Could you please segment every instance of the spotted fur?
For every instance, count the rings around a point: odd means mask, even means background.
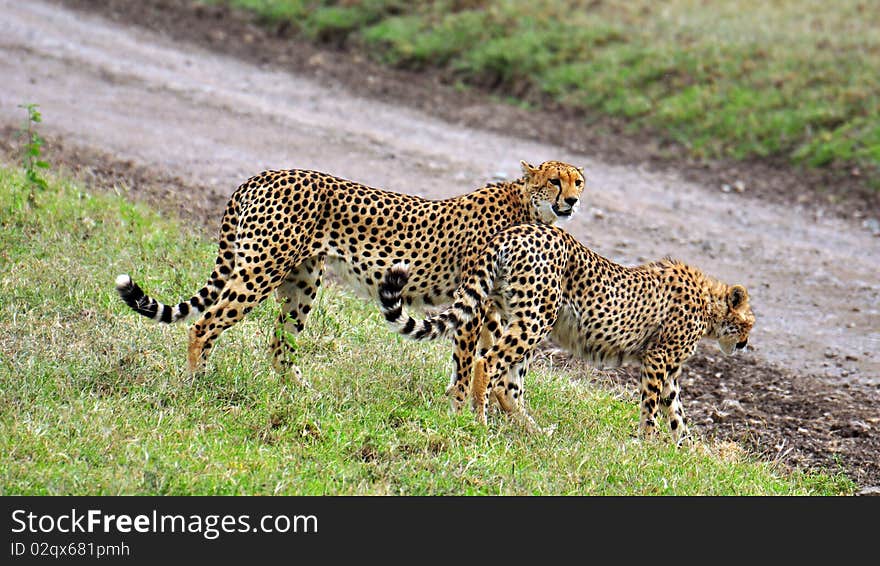
[[[222,332],[236,323],[274,291],[282,309],[269,345],[274,367],[280,371],[292,368],[293,349],[286,338],[303,331],[325,268],[329,264],[342,279],[371,300],[376,300],[383,272],[396,262],[407,261],[411,267],[407,284],[400,289],[401,298],[412,307],[447,304],[460,280],[460,274],[493,233],[511,225],[526,222],[553,222],[575,212],[586,184],[580,168],[552,160],[536,167],[522,161],[523,176],[517,180],[490,184],[471,193],[444,200],[432,200],[373,188],[321,172],[302,170],[266,171],[247,180],[231,196],[221,221],[217,261],[207,283],[191,297],[171,306],[150,297],[126,274],[116,278],[117,293],[136,312],[161,323],[173,323],[189,317],[199,317],[189,331],[188,364],[190,372],[200,372],[215,341]],[[463,360],[457,359],[455,381],[469,381],[471,354]],[[462,342],[462,353],[474,346]]]
[[[502,409],[521,418],[530,429],[538,429],[522,404],[524,377],[536,347],[548,336],[570,353],[599,366],[617,366],[631,361],[640,365],[641,432],[653,435],[658,410],[662,409],[669,420],[674,439],[679,442],[687,432],[680,395],[679,372],[702,338],[715,339],[726,354],[745,347],[755,320],[743,285],[727,285],[678,260],[667,259],[633,267],[624,267],[597,254],[565,232],[553,226],[530,224],[510,227],[493,236],[477,261],[466,270],[451,306],[421,321],[406,315],[400,292],[407,285],[410,269],[405,263],[392,266],[386,273],[380,286],[383,314],[399,333],[421,341],[455,336],[462,327],[474,334],[483,330],[472,324],[482,305],[491,300],[506,325],[497,329],[497,337],[476,364],[472,397],[479,421],[485,423],[490,396],[498,401]]]

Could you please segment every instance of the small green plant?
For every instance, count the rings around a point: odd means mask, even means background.
[[[42,169],[48,169],[49,165],[42,157],[43,146],[44,140],[36,130],[36,124],[42,123],[42,116],[38,109],[38,105],[33,103],[18,105],[27,111],[27,118],[20,131],[20,135],[24,136],[26,141],[23,154],[22,165],[25,170],[27,183],[29,189],[28,202],[33,205],[35,201],[35,189],[46,190],[49,184],[39,171]]]

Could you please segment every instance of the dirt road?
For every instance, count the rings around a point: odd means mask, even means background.
[[[634,263],[671,255],[696,264],[725,281],[743,283],[750,289],[757,320],[749,351],[742,356],[753,374],[796,376],[828,391],[858,390],[868,403],[875,403],[880,375],[880,239],[861,223],[820,214],[814,209],[779,205],[743,192],[687,182],[678,174],[652,172],[648,167],[609,165],[558,146],[477,129],[492,105],[460,109],[473,126],[453,124],[394,102],[358,97],[340,85],[227,56],[144,29],[112,23],[96,15],[38,1],[0,0],[0,126],[18,126],[24,115],[18,103],[38,103],[45,119],[40,131],[88,154],[99,154],[152,172],[157,177],[179,179],[184,205],[198,213],[212,230],[227,196],[247,177],[266,168],[308,168],[321,170],[383,188],[441,199],[476,188],[494,177],[517,177],[519,160],[561,159],[584,166],[588,183],[582,213],[565,226],[584,242],[616,261]],[[880,405],[875,404],[854,418],[868,428],[851,438],[869,437],[876,447]],[[736,383],[737,361],[725,359],[724,369]],[[254,42],[259,38],[233,37],[229,41]],[[130,187],[135,198],[141,186]],[[750,388],[761,389],[760,378]]]

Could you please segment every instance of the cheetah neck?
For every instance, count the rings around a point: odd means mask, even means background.
[[[530,188],[526,177],[521,178],[499,184],[497,187],[507,193],[510,205],[509,210],[522,210],[522,216],[514,223],[527,222],[546,222],[534,205],[532,201]]]
[[[726,299],[729,289],[728,285],[693,268],[691,268],[695,273],[702,292],[704,314],[705,334],[705,338],[713,338],[717,337],[719,326],[723,320],[727,310],[727,304]]]

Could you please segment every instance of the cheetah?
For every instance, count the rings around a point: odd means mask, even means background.
[[[583,169],[558,161],[547,161],[535,167],[522,160],[523,175],[516,180],[491,183],[473,192],[443,200],[433,200],[374,188],[317,171],[296,169],[265,171],[242,182],[227,203],[219,231],[219,251],[209,281],[191,297],[171,306],[150,297],[125,273],[116,278],[116,288],[122,300],[138,313],[164,324],[199,316],[189,331],[187,364],[191,375],[201,374],[212,347],[222,332],[234,325],[274,291],[281,308],[269,345],[272,365],[278,372],[293,372],[296,379],[306,384],[293,360],[294,348],[289,341],[304,329],[326,266],[363,297],[378,301],[378,286],[385,269],[402,260],[410,264],[409,281],[399,290],[407,305],[417,308],[450,303],[462,269],[467,268],[493,233],[511,225],[526,222],[552,223],[569,217],[577,210],[585,183]],[[454,360],[453,382],[469,385],[473,355]],[[463,333],[459,351],[471,352],[475,347]]]
[[[477,419],[484,424],[491,394],[503,410],[522,421],[529,430],[540,430],[523,406],[524,378],[535,349],[547,335],[568,352],[602,368],[633,362],[640,365],[640,434],[654,437],[657,412],[661,409],[669,421],[674,441],[679,445],[687,433],[678,380],[683,365],[694,352],[697,344],[703,338],[715,340],[726,355],[745,348],[755,320],[745,286],[726,284],[682,262],[669,258],[628,268],[599,255],[559,228],[535,223],[509,227],[493,236],[476,261],[462,275],[462,283],[455,292],[453,305],[419,322],[404,312],[400,291],[408,282],[411,267],[397,263],[386,272],[380,285],[381,308],[386,319],[396,331],[415,340],[431,340],[452,335],[465,326],[478,333],[472,321],[484,302],[491,299],[507,323],[497,333],[492,345],[475,364],[471,396]]]

